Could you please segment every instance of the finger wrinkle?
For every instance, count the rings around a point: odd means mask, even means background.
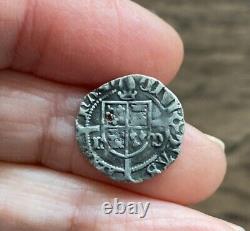
[[[72,152],[74,143],[71,138],[74,137],[73,126],[73,122],[74,120],[71,109],[66,115],[65,112],[66,108],[64,104],[62,107],[62,102],[66,102],[67,100],[65,95],[59,94],[54,94],[53,99],[50,103],[49,111],[47,111],[46,118],[41,126],[43,129],[43,131],[39,147],[40,151],[38,153],[38,162],[45,165],[49,165],[60,166],[60,163],[58,163],[58,159],[54,159],[53,156],[61,155],[62,160],[66,156],[70,157],[69,160],[72,159],[70,153]],[[66,161],[63,169],[69,171],[71,168],[71,161]],[[67,105],[71,107],[73,105]]]
[[[73,94],[70,90],[66,91],[62,90],[58,85],[52,84],[51,89],[47,88],[51,92],[47,93],[41,89],[45,88],[43,81],[38,83],[31,78],[23,79],[19,77],[15,78],[8,76],[7,72],[1,75],[0,84],[0,116],[1,126],[0,135],[0,154],[6,156],[6,160],[10,160],[16,155],[20,159],[34,163],[40,163],[44,164],[50,161],[50,164],[60,165],[58,159],[60,154],[62,159],[66,157],[71,158],[69,154],[74,150],[74,143],[73,139],[74,135],[73,123],[74,119],[74,114],[76,114],[77,103],[80,99],[77,100],[77,93]],[[70,161],[65,161],[66,165],[64,169],[70,170]],[[33,85],[28,83],[33,81]]]
[[[13,66],[14,63],[18,52],[18,48],[20,47],[20,44],[25,30],[26,31],[27,24],[28,22],[33,22],[33,20],[29,20],[28,21],[31,10],[30,12],[31,7],[32,8],[34,1],[30,0],[23,0],[21,4],[22,6],[23,4],[23,16],[19,18],[20,23],[19,23],[20,25],[17,31],[16,40],[16,41],[13,46],[12,59],[9,64],[8,66]],[[33,23],[31,23],[32,26]]]
[[[26,0],[25,8],[23,16],[20,20],[20,27],[17,33],[16,42],[13,47],[13,53],[11,62],[8,66],[14,69],[19,69],[29,73],[34,73],[38,71],[44,57],[46,56],[47,48],[49,45],[51,38],[51,32],[53,31],[53,27],[55,19],[51,21],[45,25],[41,25],[39,22],[42,20],[46,19],[46,15],[41,14],[43,9],[41,6],[41,1],[33,0]],[[30,57],[23,56],[26,50],[30,50]],[[24,65],[18,66],[18,60],[22,60],[23,64]]]

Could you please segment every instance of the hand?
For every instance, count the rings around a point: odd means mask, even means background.
[[[137,185],[113,183],[94,169],[80,154],[75,139],[74,119],[78,111],[80,97],[90,89],[114,78],[132,73],[150,74],[167,84],[173,79],[182,61],[183,55],[182,43],[176,32],[168,25],[157,17],[130,1],[93,0],[89,1],[71,0],[47,0],[27,1],[1,0],[0,5],[0,176],[0,231],[28,231],[125,230],[194,230],[198,231],[211,230],[239,230],[236,226],[185,207],[182,205],[196,203],[210,196],[220,184],[225,174],[226,164],[224,151],[219,142],[187,124],[181,154],[174,164],[166,171],[153,179]],[[151,204],[145,219],[132,215],[105,215],[101,208],[103,202],[112,201],[115,196],[121,201],[147,201]]]

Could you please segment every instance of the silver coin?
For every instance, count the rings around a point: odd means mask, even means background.
[[[137,183],[149,178],[160,173],[176,159],[179,153],[184,131],[184,119],[182,106],[176,96],[166,87],[159,81],[151,77],[137,74],[133,74],[113,80],[101,86],[84,97],[81,102],[79,113],[76,119],[76,136],[81,151],[94,166],[114,180]]]

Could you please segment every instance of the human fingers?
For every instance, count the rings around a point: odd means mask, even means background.
[[[87,160],[80,155],[75,136],[74,120],[78,110],[80,99],[84,93],[82,89],[66,86],[29,76],[11,72],[5,72],[0,75],[0,160],[21,163],[42,164],[46,166],[57,170],[70,172],[90,178],[111,183],[110,181],[89,164]],[[195,203],[211,195],[217,188],[220,184],[224,176],[226,165],[224,151],[220,145],[211,141],[207,135],[188,125],[186,125],[183,144],[180,156],[177,159],[168,169],[158,176],[141,184],[116,184],[116,186],[123,187],[138,193],[152,197],[186,204]]]
[[[131,1],[95,0],[88,1],[80,0],[39,0],[35,1],[15,0],[2,0],[0,4],[0,69],[12,69],[32,73],[38,76],[64,83],[79,84],[92,87],[118,76],[122,76],[126,74],[137,73],[147,74],[158,78],[165,83],[169,82],[175,75],[182,61],[183,49],[181,40],[173,28],[145,9]]]
[[[232,231],[241,229],[234,229],[233,226],[223,221],[184,207],[172,203],[155,200],[132,193],[110,186],[68,174],[65,174],[35,166],[8,164],[0,163],[0,229],[7,231],[40,231],[94,230],[135,230],[194,231]],[[125,210],[123,205],[124,214],[115,214],[122,209],[116,210],[116,197],[119,203],[126,203],[125,207],[129,202],[138,207],[138,214],[134,213],[129,214],[129,210]],[[104,210],[104,202],[109,203],[105,207],[110,208]],[[111,214],[104,214],[107,210]]]

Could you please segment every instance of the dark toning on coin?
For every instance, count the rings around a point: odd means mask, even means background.
[[[79,112],[76,119],[76,137],[82,153],[96,168],[104,173],[114,180],[119,181],[138,183],[160,173],[170,165],[177,157],[179,153],[184,131],[184,120],[182,107],[176,96],[165,86],[160,81],[148,76],[136,74],[132,74],[108,82],[91,92],[82,99]]]

